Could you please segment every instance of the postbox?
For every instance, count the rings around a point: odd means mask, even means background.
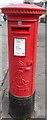
[[[45,9],[42,8],[32,4],[15,4],[17,5],[13,5],[2,8],[2,12],[6,15],[7,15],[8,27],[8,44],[9,60],[9,111],[13,118],[22,119],[22,118],[26,118],[30,117],[34,109],[35,93],[35,84],[36,68],[36,55],[37,45],[38,29],[38,23],[39,17],[40,15],[45,13]]]

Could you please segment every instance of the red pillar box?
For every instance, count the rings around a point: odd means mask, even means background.
[[[13,5],[2,8],[2,12],[7,15],[8,25],[8,40],[9,56],[9,110],[10,114],[14,117],[12,118],[26,118],[30,116],[31,116],[32,113],[34,109],[35,87],[35,82],[36,66],[36,52],[37,44],[38,28],[38,23],[39,17],[40,15],[45,13],[45,9],[42,8],[35,5],[29,4],[15,4],[17,5]]]

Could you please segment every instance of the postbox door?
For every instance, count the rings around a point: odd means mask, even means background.
[[[32,50],[33,52],[32,48],[33,50],[32,43],[33,45],[32,40],[32,36],[34,35],[30,34],[31,30],[31,27],[27,27],[29,28],[24,30],[26,31],[24,33],[23,31],[24,29],[17,29],[17,33],[15,29],[13,32],[13,34],[11,34],[12,39],[12,43],[11,48],[12,51],[9,51],[13,53],[10,53],[11,65],[10,70],[11,68],[11,74],[13,72],[10,77],[11,77],[10,82],[11,82],[10,87],[10,89],[11,93],[12,93],[17,96],[23,97],[26,96],[30,96],[31,95],[32,87],[32,66],[33,62],[32,64],[33,57]]]

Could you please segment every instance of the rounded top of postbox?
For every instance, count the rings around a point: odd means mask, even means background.
[[[14,14],[12,13],[19,14],[44,14],[45,13],[45,9],[36,5],[32,4],[12,4],[14,5],[10,5],[2,8],[2,12],[5,14]]]

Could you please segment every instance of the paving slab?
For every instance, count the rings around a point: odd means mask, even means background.
[[[0,52],[1,50],[0,55],[0,86],[2,84],[3,80],[8,68],[8,46],[7,41],[8,43],[7,39],[8,41],[7,32],[7,23],[6,22],[2,22],[2,26],[0,26]]]

